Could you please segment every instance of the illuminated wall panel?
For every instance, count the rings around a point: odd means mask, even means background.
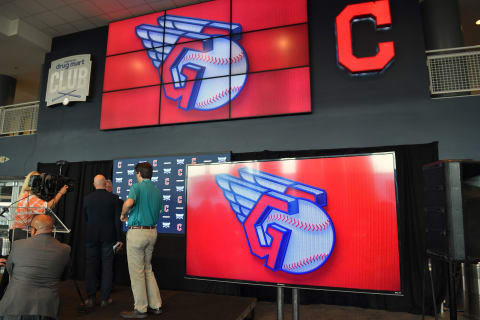
[[[276,0],[232,0],[232,19],[234,22],[241,21],[243,31],[249,31],[288,25],[293,24],[305,23],[308,21],[307,16],[307,5],[306,1]]]
[[[109,24],[109,30],[107,44],[107,56],[145,49],[144,48],[141,41],[140,42],[135,32],[136,25],[145,24],[156,24],[159,17],[164,16],[164,12],[160,12],[152,14],[112,23]]]
[[[239,118],[305,112],[310,111],[310,82],[304,79],[310,79],[309,68],[294,68],[271,72],[265,72],[249,74],[248,79],[241,95],[236,99],[231,102],[231,118]],[[232,76],[233,79],[240,76]]]
[[[202,3],[187,6],[166,11],[166,15],[170,15],[186,17],[197,19],[214,20],[230,24],[230,12],[231,0],[216,0],[214,1],[209,1]],[[215,35],[220,34],[228,34],[229,32],[222,29],[217,28],[213,27],[207,27],[207,29],[203,29],[202,32]]]
[[[206,97],[199,87],[195,88],[195,81],[186,81],[184,89],[180,90],[173,89],[175,84],[167,84],[163,85],[163,97],[161,107],[160,124],[165,124],[191,122],[211,120],[229,119],[229,100],[230,96],[228,91],[229,85],[229,77],[220,77],[222,78],[206,79],[202,80],[203,87],[210,86],[220,88],[226,88],[220,92],[213,98]],[[193,105],[187,105],[191,101],[198,101]],[[193,95],[195,99],[187,99]],[[210,110],[207,112],[203,110]]]
[[[157,86],[143,88],[111,92],[103,94],[101,119],[100,129],[109,129],[131,127],[146,126],[158,124],[160,96],[160,86]]]
[[[311,112],[310,100],[308,34],[306,10],[306,0],[290,3],[286,1],[254,1],[216,0],[117,22],[110,24],[104,80],[101,128],[106,129],[239,118]],[[142,116],[126,117],[131,105],[135,105]],[[144,92],[139,88],[144,88],[149,97],[136,99],[134,95]],[[157,89],[157,95],[151,94]]]
[[[230,53],[230,39],[227,37],[220,37],[201,41],[196,41],[178,44],[174,46],[166,46],[164,51],[170,53],[162,65],[163,69],[163,83],[177,83],[182,81],[181,73],[184,73],[189,80],[229,76],[230,72],[230,65],[229,61]],[[203,51],[210,47],[216,48],[208,52]]]
[[[248,72],[253,72],[305,66],[309,66],[308,39],[308,29],[306,23],[298,26],[271,29],[262,31],[258,31],[242,34],[242,38],[238,41],[248,54]],[[242,73],[236,70],[232,70],[232,74]]]
[[[149,58],[144,51],[135,52],[108,57],[106,59],[103,91],[109,91],[147,86],[156,85],[160,84],[159,72],[154,68],[152,68],[152,64]]]

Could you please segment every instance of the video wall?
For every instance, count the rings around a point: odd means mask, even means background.
[[[215,0],[112,23],[109,28],[103,90],[100,129],[109,129],[252,117],[311,112],[311,106],[307,8],[306,0],[293,1],[279,0]]]
[[[230,153],[223,154],[210,154],[188,155],[181,155],[165,157],[152,157],[121,159],[114,160],[113,183],[113,192],[117,194],[123,200],[127,199],[131,186],[137,182],[134,167],[136,163],[148,161],[153,165],[153,174],[151,180],[162,194],[162,211],[157,226],[158,233],[179,234],[184,234],[185,230],[185,176],[187,164],[226,162],[230,160]],[[128,228],[124,223],[124,232]]]
[[[375,154],[235,163],[191,165],[187,166],[187,238],[186,271],[187,277],[215,280],[307,287],[316,287],[365,292],[377,292],[395,294],[401,294],[395,167],[395,156],[393,152]]]

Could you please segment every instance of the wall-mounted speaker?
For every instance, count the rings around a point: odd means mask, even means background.
[[[475,262],[480,261],[480,161],[460,160],[444,160],[428,164],[423,167],[424,185],[424,209],[426,216],[426,243],[427,253],[438,256],[451,261],[466,261]]]

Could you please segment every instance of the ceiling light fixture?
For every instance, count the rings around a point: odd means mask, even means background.
[[[475,24],[480,26],[480,19],[476,21]]]

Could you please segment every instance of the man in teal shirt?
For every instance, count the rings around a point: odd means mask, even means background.
[[[135,170],[138,182],[131,187],[127,200],[123,204],[120,220],[124,222],[128,222],[127,243],[127,255],[128,265],[135,305],[133,311],[126,311],[121,313],[121,317],[126,318],[146,318],[148,313],[158,314],[162,313],[162,301],[156,280],[152,270],[151,261],[153,251],[157,236],[156,225],[161,212],[162,202],[161,194],[151,180],[153,170],[151,164],[147,162],[136,163]]]

